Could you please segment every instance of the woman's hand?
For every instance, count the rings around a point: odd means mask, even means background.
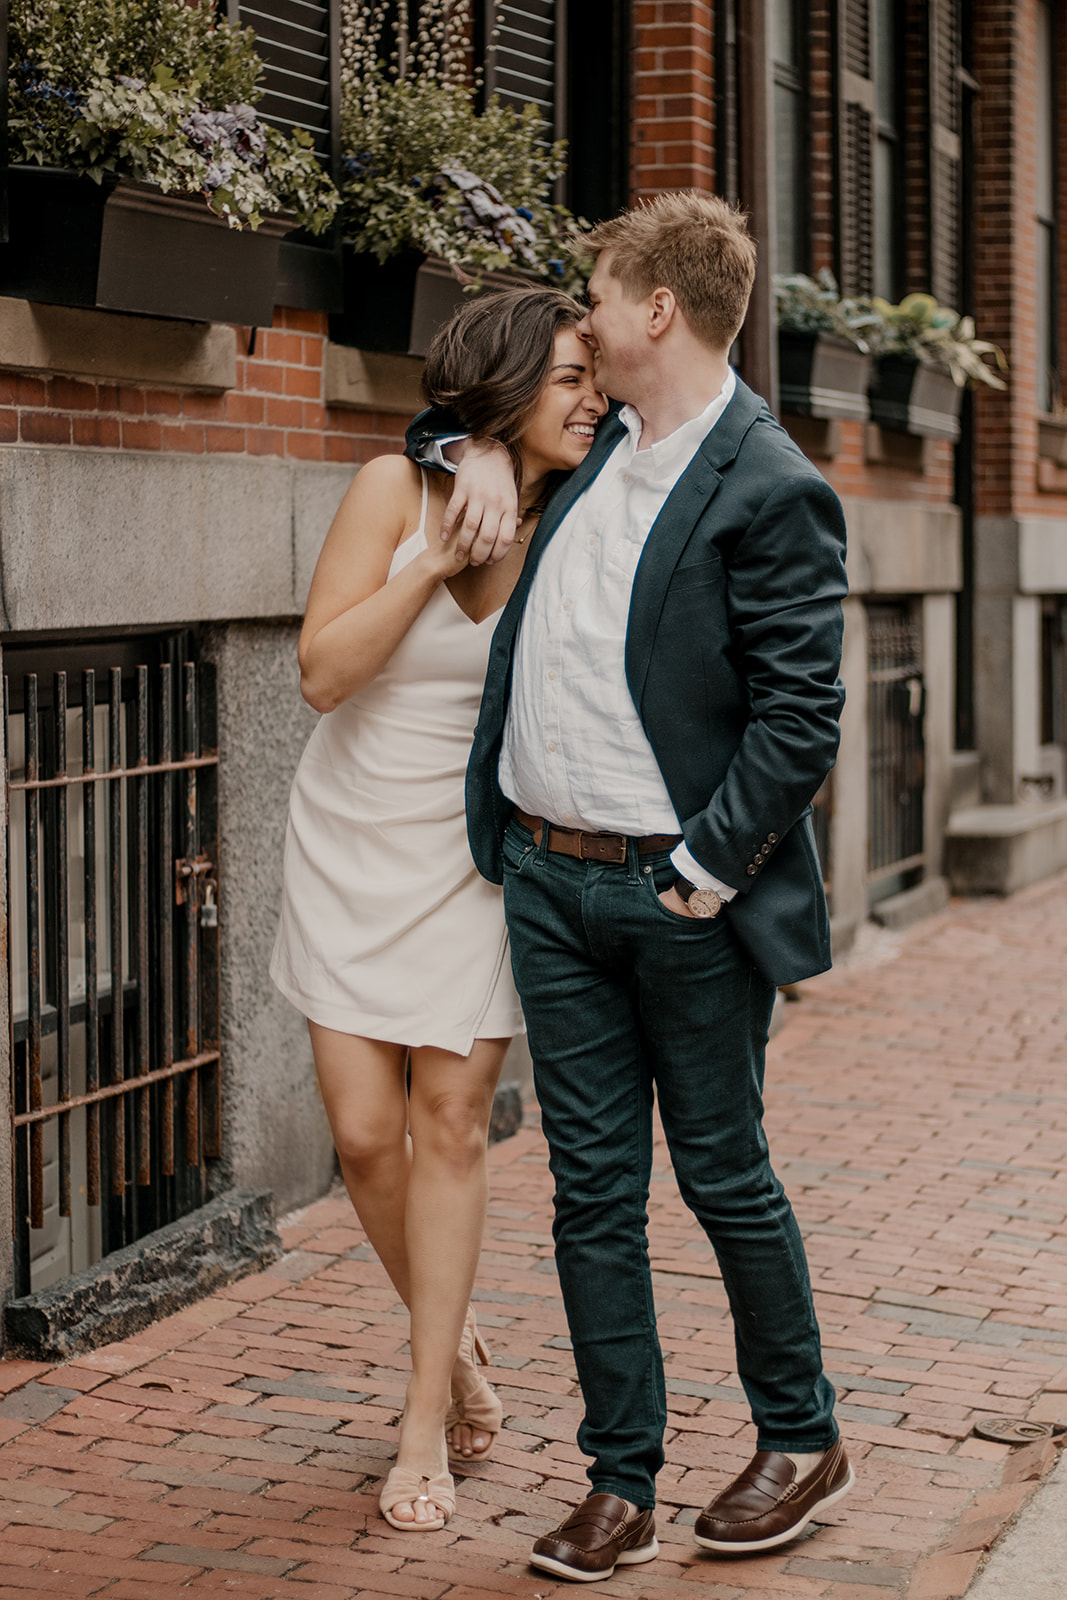
[[[449,579],[465,569],[470,563],[469,555],[464,549],[460,541],[458,528],[447,533],[442,525],[440,537],[434,537],[432,520],[427,530],[426,547],[415,559],[412,565],[422,571],[436,584]]]
[[[493,440],[481,441],[472,438],[458,441],[448,449],[459,458],[452,495],[447,505],[441,528],[441,540],[448,540],[455,536],[457,553],[473,566],[501,560],[509,551],[514,541],[518,515],[518,495],[511,458],[504,446]]]

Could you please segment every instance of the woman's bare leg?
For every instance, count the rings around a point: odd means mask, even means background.
[[[399,1045],[341,1033],[308,1021],[319,1084],[347,1190],[361,1224],[400,1298],[410,1307],[410,1287],[405,1238],[405,1218],[412,1151],[409,1134],[406,1077],[407,1048]]]
[[[406,1236],[410,1281],[412,1376],[408,1389],[397,1464],[425,1473],[447,1470],[443,1422],[451,1400],[450,1381],[480,1253],[486,1206],[486,1144],[493,1097],[508,1040],[477,1040],[468,1058],[426,1047],[412,1050],[410,1113],[413,1159],[408,1187]],[[427,1520],[438,1514],[432,1505],[412,1507],[413,1520]],[[403,1504],[392,1512],[407,1521]]]
[[[412,1375],[396,1463],[428,1477],[446,1468],[443,1426],[450,1399],[450,1380],[480,1252],[486,1205],[485,1151],[493,1097],[508,1040],[477,1040],[467,1058],[425,1046],[411,1050],[412,1081],[409,1107],[406,1085],[407,1050],[401,1046],[343,1034],[309,1023],[318,1077],[348,1193],[370,1242],[411,1314]],[[430,1521],[439,1514],[435,1504],[393,1507],[397,1520]]]

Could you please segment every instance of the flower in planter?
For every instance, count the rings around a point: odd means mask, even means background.
[[[257,227],[266,214],[290,213],[302,227],[321,233],[339,205],[337,193],[314,153],[311,138],[300,129],[289,136],[258,119],[254,107],[262,64],[255,53],[255,35],[217,18],[211,5],[185,5],[182,0],[12,0],[10,18],[12,60],[10,136],[14,160],[81,171],[100,182],[107,174],[155,185],[163,192],[202,193],[210,207],[234,227]]]
[[[381,1],[345,0],[342,16],[342,135],[346,153],[342,166],[342,219],[355,251],[374,254],[381,263],[409,249],[444,258],[460,278],[474,286],[484,271],[517,271],[573,291],[584,286],[589,264],[572,252],[571,240],[586,224],[550,201],[552,186],[565,168],[564,144],[548,142],[537,109],[527,104],[520,113],[493,100],[481,111],[468,72],[469,0],[423,0],[414,37],[410,37],[404,0],[388,15]]]
[[[807,334],[830,333],[846,339],[864,353],[869,351],[880,327],[881,319],[869,301],[841,297],[834,275],[825,267],[813,278],[802,274],[776,275],[773,282],[778,327],[787,331]]]
[[[895,306],[880,297],[872,297],[870,304],[881,319],[877,350],[879,354],[901,356],[946,369],[958,387],[976,386],[979,382],[1000,390],[1007,388],[1004,380],[985,358],[991,356],[1000,372],[1007,371],[1007,362],[1000,348],[992,342],[978,339],[973,319],[941,305],[929,294],[912,293]]]

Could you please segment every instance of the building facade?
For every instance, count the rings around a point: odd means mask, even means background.
[[[288,785],[314,718],[300,700],[294,646],[316,552],[354,470],[399,441],[418,400],[419,340],[388,352],[342,342],[344,281],[337,247],[299,239],[282,245],[272,326],[139,315],[0,292],[0,589],[7,767],[6,995],[11,1069],[0,1076],[12,1160],[0,1162],[0,1286],[9,1300],[61,1289],[223,1194],[270,1189],[279,1213],[324,1191],[335,1170],[302,1022],[268,983]],[[1067,175],[1060,110],[1067,38],[1064,0],[715,0],[515,0],[479,9],[474,41],[489,91],[535,104],[573,152],[560,198],[591,220],[669,187],[716,189],[749,209],[762,264],[737,363],[843,498],[850,535],[842,752],[816,815],[839,950],[872,912],[889,922],[940,903],[948,887],[1003,893],[1067,862],[1067,433],[1060,377],[1067,319],[1058,239]],[[917,409],[889,420],[805,401],[780,374],[772,276],[828,268],[848,294],[926,292],[973,317],[1010,363],[1008,390],[968,392],[954,424]],[[309,127],[326,162],[338,159],[338,7],[329,0],[265,0],[228,10],[259,30],[272,117]],[[431,265],[419,277],[425,337],[451,291]]]

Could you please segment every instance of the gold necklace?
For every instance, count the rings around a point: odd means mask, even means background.
[[[517,520],[515,543],[521,545],[525,543],[531,530],[520,536],[519,531],[529,520],[539,518],[545,508],[548,497],[547,493],[542,495],[525,510]]]

